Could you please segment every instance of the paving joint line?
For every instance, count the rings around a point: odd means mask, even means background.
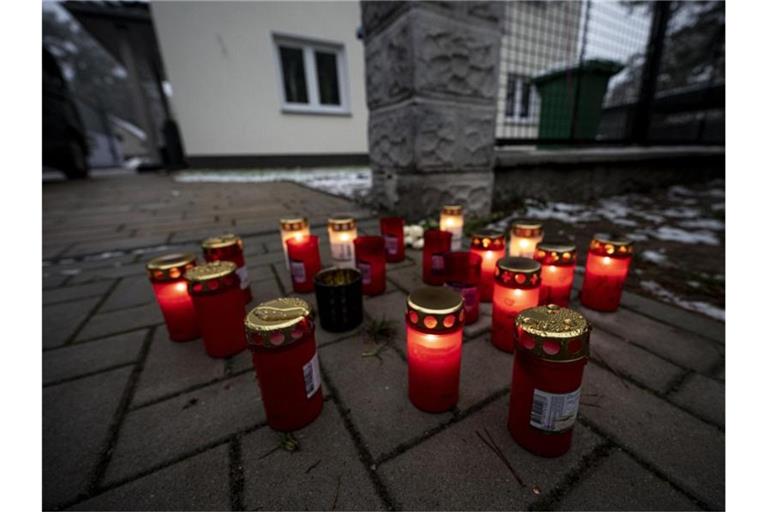
[[[231,510],[236,511],[244,510],[243,496],[245,483],[243,460],[242,459],[242,449],[240,436],[236,435],[229,443],[228,451],[229,463],[229,483],[230,505]]]
[[[164,326],[164,323],[158,321],[158,323],[143,325],[129,328],[124,330],[111,332],[107,334],[101,335],[91,338],[82,339],[78,340],[74,340],[71,344],[58,346],[59,347],[53,347],[43,350],[46,352],[59,349],[60,348],[76,346],[87,343],[98,341],[117,336],[130,333],[137,331],[146,329],[159,328]]]
[[[122,278],[118,278],[109,286],[106,292],[102,295],[101,299],[97,301],[93,307],[83,320],[79,324],[68,339],[65,341],[64,345],[68,346],[72,345],[77,337],[84,328],[87,323],[94,317],[96,313],[114,291],[117,287]]]
[[[67,377],[54,381],[46,383],[43,383],[43,388],[46,388],[56,386],[85,378],[94,376],[109,372],[136,364],[136,360],[130,362],[117,364],[112,366],[97,370],[81,374],[75,376]]]
[[[657,317],[651,316],[640,309],[627,305],[621,304],[621,307],[632,311],[633,312],[650,319],[689,333],[716,343],[721,346],[724,345],[724,341],[693,331],[683,326],[677,325]],[[654,298],[644,296],[643,297],[676,309],[695,315],[700,316],[704,319],[711,320],[715,322],[722,323],[709,316],[697,314],[696,312],[683,308],[678,307],[673,304],[663,301],[655,297]]]
[[[685,372],[684,372],[679,376],[671,381],[669,385],[666,388],[661,394],[663,396],[668,398],[675,392],[679,390],[686,381],[696,372],[690,370]]]
[[[280,291],[282,296],[286,296],[287,294],[285,289],[282,283],[278,273],[275,267],[275,263],[271,263],[267,265],[270,269],[276,281],[278,288]]]

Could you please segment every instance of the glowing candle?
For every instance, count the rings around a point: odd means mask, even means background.
[[[514,359],[508,421],[508,429],[517,443],[534,454],[546,457],[554,457],[562,455],[570,449],[573,431],[577,418],[583,372],[589,353],[590,325],[583,316],[574,311],[554,305],[525,310],[516,319],[516,334],[518,341],[518,350]]]
[[[582,305],[595,310],[608,312],[617,310],[619,306],[624,283],[628,273],[633,251],[632,241],[619,236],[601,235],[595,235],[591,242],[586,262],[585,275],[580,295]]]
[[[245,321],[249,347],[252,352],[254,366],[268,425],[278,431],[294,431],[307,425],[319,416],[323,406],[323,396],[311,308],[307,302],[297,298],[281,298],[262,303],[249,312]]]
[[[441,211],[439,227],[441,231],[447,231],[452,234],[451,245],[451,251],[460,251],[462,246],[463,226],[464,222],[463,213],[463,207],[460,205],[444,205]]]
[[[442,285],[445,280],[445,254],[450,252],[452,233],[435,229],[430,229],[424,232],[424,244],[422,254],[422,278],[424,283],[436,286]]]
[[[515,221],[510,231],[509,256],[533,258],[536,246],[543,238],[543,229],[541,224],[533,221]]]
[[[187,253],[183,254],[169,254],[150,260],[146,266],[156,299],[163,315],[170,340],[181,342],[193,340],[201,336],[195,310],[192,300],[187,291],[187,285],[183,275],[185,271],[195,266],[195,258],[193,254]]]
[[[573,284],[576,259],[576,246],[567,242],[543,242],[538,244],[534,258],[542,265],[541,280],[541,287],[539,305],[555,304],[564,307],[568,307],[570,302],[570,296]]]
[[[493,297],[494,277],[496,270],[496,263],[500,258],[504,257],[504,236],[501,232],[490,230],[481,230],[472,235],[471,240],[471,252],[477,254],[482,258],[480,288],[480,302],[491,302]]]
[[[234,263],[222,260],[208,263],[188,269],[184,276],[188,283],[188,289],[193,301],[199,323],[205,349],[209,356],[220,358],[233,356],[246,348],[245,335],[243,324],[245,313],[245,303]]]
[[[465,325],[471,325],[479,319],[479,286],[481,275],[482,258],[476,253],[459,251],[447,253],[445,257],[446,269],[446,286],[461,294],[464,301]]]
[[[332,258],[336,266],[354,268],[354,241],[357,236],[356,220],[350,216],[338,214],[328,219],[328,229]]]
[[[409,399],[417,408],[429,412],[442,412],[450,409],[458,403],[461,359],[463,320],[463,301],[460,295],[448,288],[428,287],[416,290],[408,297],[406,319],[408,364]]]
[[[385,241],[386,253],[386,261],[392,263],[403,261],[405,257],[404,230],[404,219],[400,217],[384,217],[380,219],[380,231]]]
[[[291,238],[286,241],[290,265],[292,285],[294,292],[299,293],[308,293],[314,290],[314,280],[315,274],[321,270],[321,263],[317,236],[311,235],[304,237]]]
[[[385,238],[377,236],[361,236],[356,238],[354,242],[356,267],[362,274],[362,290],[364,294],[369,296],[381,294],[386,290],[386,257]]]
[[[237,268],[236,272],[240,281],[240,286],[243,291],[246,305],[252,300],[252,294],[243,252],[243,241],[236,235],[231,233],[209,238],[202,242],[202,248],[204,257],[206,262],[219,261],[230,261],[236,264]]]
[[[286,267],[290,272],[290,266],[286,243],[289,238],[302,238],[310,235],[310,231],[308,219],[306,217],[298,216],[293,216],[280,219],[281,237],[285,258]]]
[[[541,265],[531,258],[507,257],[499,260],[497,264],[493,297],[491,342],[498,348],[508,352],[514,352],[515,347],[514,338],[514,323],[517,316],[523,310],[537,306],[539,301]]]

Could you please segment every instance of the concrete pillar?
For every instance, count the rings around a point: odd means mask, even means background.
[[[373,175],[373,199],[378,205],[414,220],[429,216],[436,216],[442,204],[462,203],[470,214],[482,215],[490,212],[493,182],[494,142],[499,53],[504,5],[500,2],[361,2],[365,45],[367,102],[369,109],[369,151]]]

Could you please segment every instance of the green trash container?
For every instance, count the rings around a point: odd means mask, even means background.
[[[585,61],[579,66],[565,68],[549,71],[534,78],[533,82],[538,91],[541,101],[539,120],[539,138],[544,140],[561,139],[570,139],[574,116],[576,120],[573,133],[574,139],[595,139],[598,129],[603,100],[610,77],[619,72],[624,67],[619,63],[609,60],[593,59]],[[574,101],[578,90],[577,108],[574,108]]]

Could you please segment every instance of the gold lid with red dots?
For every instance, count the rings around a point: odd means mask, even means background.
[[[309,223],[307,218],[302,216],[291,217],[281,218],[279,222],[283,231],[299,231],[309,227]]]
[[[227,247],[238,246],[242,248],[242,241],[239,236],[232,233],[227,233],[218,236],[210,237],[204,240],[201,245],[204,251],[205,250],[227,248]]]
[[[589,353],[589,338],[591,330],[591,326],[584,316],[573,310],[552,304],[545,306],[539,306],[521,311],[515,321],[518,351],[527,353],[544,360],[554,362],[572,362],[588,357]]]
[[[275,348],[286,346],[301,339],[307,334],[314,331],[314,324],[312,318],[312,308],[306,301],[293,297],[286,297],[271,300],[261,303],[249,312],[245,319],[245,325],[248,343],[252,347]]]
[[[332,231],[348,231],[356,228],[356,220],[351,215],[343,214],[336,214],[328,219],[328,228]]]
[[[185,279],[189,282],[189,289],[191,294],[199,294],[213,292],[220,292],[235,286],[239,286],[239,279],[236,273],[236,267],[235,263],[224,260],[219,260],[210,262],[190,268],[184,275]]]
[[[624,236],[612,234],[595,234],[591,242],[589,249],[591,253],[601,256],[606,256],[620,258],[627,258],[632,256],[633,250],[633,242]]]
[[[534,259],[543,265],[568,266],[576,265],[576,245],[568,242],[540,242],[537,246],[534,255]]]
[[[441,214],[445,215],[449,215],[458,216],[463,215],[463,205],[444,205],[441,210]]]
[[[174,254],[169,254],[154,258],[147,263],[146,266],[149,276],[152,281],[170,281],[182,278],[185,272],[195,266],[196,256],[191,253],[176,253]]]
[[[493,230],[481,230],[471,234],[471,248],[479,250],[503,250],[505,245],[504,238],[504,234],[501,232]]]
[[[514,236],[527,238],[541,236],[543,232],[543,227],[541,223],[530,220],[519,220],[512,223],[512,233]]]
[[[463,326],[464,320],[464,301],[460,294],[448,288],[442,287],[423,287],[414,291],[408,296],[406,320],[408,324],[422,331],[430,333],[438,333],[452,331]]]
[[[498,260],[496,264],[495,277],[496,282],[507,288],[527,289],[539,287],[540,285],[541,264],[531,258],[519,257],[506,257]]]

